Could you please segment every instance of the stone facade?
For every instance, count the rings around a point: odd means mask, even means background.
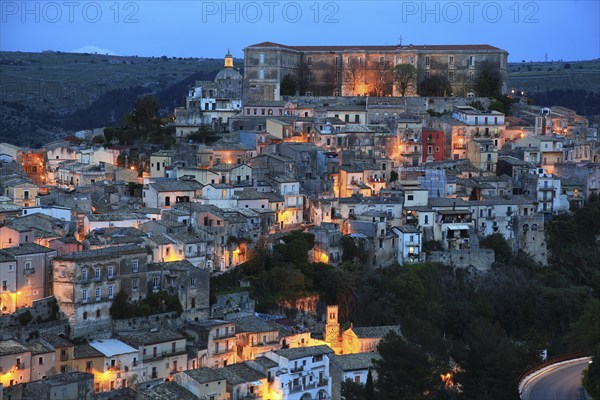
[[[289,74],[297,81],[296,89],[301,95],[332,96],[398,95],[399,91],[389,83],[393,68],[401,63],[415,66],[417,81],[436,75],[445,75],[451,83],[454,95],[459,96],[473,95],[475,83],[479,73],[484,69],[490,69],[499,74],[502,80],[502,91],[506,93],[507,65],[507,51],[488,45],[430,45],[416,46],[412,45],[370,46],[291,46],[268,42],[250,45],[244,49],[244,97],[248,100],[280,100],[282,79]],[[414,89],[406,94],[415,95]],[[413,88],[417,86],[413,81]]]
[[[121,289],[128,295],[129,300],[136,301],[146,297],[147,287],[146,282],[147,260],[146,250],[135,245],[128,245],[68,254],[55,258],[53,262],[53,290],[61,310],[66,316],[72,329],[72,336],[76,337],[88,335],[100,336],[104,333],[109,336],[111,329],[110,308],[117,294]]]

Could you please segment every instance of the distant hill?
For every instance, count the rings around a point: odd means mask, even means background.
[[[169,58],[165,56],[157,58],[112,56],[96,54],[82,54],[51,52],[36,53],[0,52],[0,142],[5,141],[24,146],[34,146],[76,130],[99,127],[117,123],[125,113],[131,110],[136,97],[142,94],[152,93],[157,97],[162,108],[167,112],[182,104],[188,88],[197,80],[213,79],[223,65],[223,59]]]
[[[188,88],[197,80],[212,80],[223,65],[223,59],[114,56],[95,54],[82,54],[55,52],[32,53],[12,52],[0,52],[0,142],[6,141],[23,146],[37,146],[73,131],[117,124],[126,112],[130,111],[137,95],[151,93],[156,96],[165,113],[171,112],[174,107],[182,105]],[[600,101],[600,60],[570,62],[533,62],[509,63],[508,87],[520,91],[544,105],[550,105],[555,99],[585,115],[597,114]],[[235,65],[242,66],[243,60],[235,60]]]
[[[523,91],[527,94],[544,92],[552,90],[583,90],[595,93],[600,93],[600,59],[588,61],[566,61],[532,62],[508,63],[508,88],[518,91]]]

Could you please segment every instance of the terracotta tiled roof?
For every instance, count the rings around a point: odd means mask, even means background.
[[[434,51],[441,50],[487,50],[504,51],[496,47],[490,45],[484,44],[454,45],[405,45],[401,46],[397,45],[343,45],[321,46],[292,46],[271,42],[264,42],[248,46],[249,48],[258,47],[277,47],[299,51],[345,51],[354,50],[377,51],[411,50],[430,50]]]

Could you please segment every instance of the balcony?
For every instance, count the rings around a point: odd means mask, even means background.
[[[232,348],[214,349],[216,350],[212,353],[215,355],[220,355],[232,352],[234,351],[233,346]]]
[[[23,274],[26,275],[30,275],[35,273],[35,268],[27,268],[23,270]]]
[[[235,332],[230,332],[226,333],[221,333],[218,335],[215,334],[213,337],[213,340],[218,340],[229,339],[235,337]]]
[[[304,387],[301,385],[294,385],[290,387],[290,393],[296,393],[300,392],[304,390]]]
[[[110,275],[106,278],[110,281],[114,281],[116,279],[116,275]]]
[[[68,361],[69,359],[69,358],[68,354],[61,354],[60,357],[60,361]]]
[[[304,366],[297,366],[299,367],[291,368],[290,371],[291,373],[295,373],[300,372],[304,370]]]
[[[328,386],[328,382],[329,380],[325,378],[323,379],[322,379],[318,382],[318,386],[320,387],[324,386]]]

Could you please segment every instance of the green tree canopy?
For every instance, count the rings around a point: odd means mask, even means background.
[[[452,92],[452,88],[448,79],[445,75],[434,74],[421,80],[419,87],[419,94],[422,96],[433,96],[442,97],[449,96]]]
[[[281,95],[288,95],[292,96],[296,94],[296,82],[294,78],[289,74],[288,74],[284,76],[282,80],[280,89]]]
[[[493,249],[495,253],[495,261],[505,264],[509,262],[512,256],[512,250],[510,246],[502,234],[498,233],[494,233],[480,240],[480,247],[484,248]]]
[[[378,350],[381,358],[374,361],[378,376],[376,387],[376,398],[383,400],[411,400],[432,398],[431,394],[441,383],[435,367],[427,354],[418,346],[407,341],[395,333],[391,332],[379,343]]]

